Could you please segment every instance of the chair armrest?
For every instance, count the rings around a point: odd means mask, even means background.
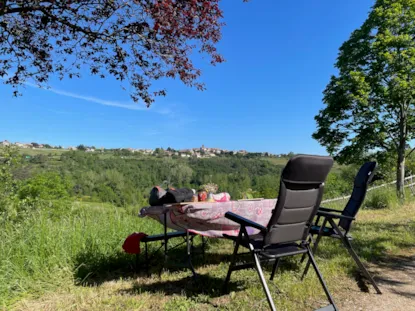
[[[353,217],[342,215],[331,213],[319,210],[317,213],[317,216],[320,216],[330,218],[344,219],[349,220],[355,220],[355,217]]]
[[[263,226],[257,223],[238,215],[232,212],[226,212],[225,215],[225,217],[237,223],[246,227],[252,227],[257,229],[261,231],[261,232],[265,232],[267,231],[266,227]]]
[[[342,211],[334,209],[322,207],[319,207],[318,211],[330,212],[334,212],[341,213]]]

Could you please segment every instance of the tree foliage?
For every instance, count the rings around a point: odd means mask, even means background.
[[[214,65],[223,61],[215,46],[221,38],[222,14],[218,0],[43,0],[24,1],[20,0],[0,0],[0,77],[5,78],[5,83],[17,87],[31,81],[40,86],[46,87],[51,75],[57,75],[61,80],[65,77],[80,77],[81,66],[86,66],[92,74],[104,78],[109,74],[120,81],[127,81],[131,87],[131,96],[134,101],[142,100],[149,106],[154,100],[154,95],[165,95],[165,89],[152,89],[152,81],[164,78],[178,78],[187,85],[203,89],[204,85],[198,80],[202,72],[195,67],[191,57],[192,52],[196,50],[209,57],[210,63]],[[19,93],[16,88],[15,95]]]
[[[339,54],[335,67],[339,70],[338,74],[332,77],[324,92],[324,102],[326,106],[316,117],[318,128],[313,135],[323,146],[341,162],[348,163],[359,162],[369,154],[378,154],[382,153],[396,156],[397,187],[398,193],[403,194],[403,182],[408,143],[415,138],[415,31],[415,0],[377,0],[368,18],[361,27],[352,33],[349,39],[340,48]]]
[[[180,158],[174,159],[167,157],[161,158],[136,154],[127,157],[108,153],[88,153],[80,151],[69,151],[59,154],[44,155],[42,162],[34,161],[23,154],[18,154],[17,150],[9,147],[0,150],[0,219],[20,218],[30,211],[45,207],[52,211],[56,206],[65,205],[70,197],[77,200],[110,203],[116,206],[147,206],[150,189],[156,185],[199,189],[203,185],[209,183],[217,184],[220,192],[229,192],[233,199],[240,199],[249,192],[253,197],[276,198],[282,169],[285,162],[275,164],[267,158],[256,158],[222,157],[202,159],[195,158],[185,159]],[[355,175],[358,167],[343,167],[329,174],[325,191],[328,197],[334,197],[350,193]]]
[[[69,190],[71,190],[71,184],[67,178],[62,178],[58,173],[54,172],[44,172],[46,173],[39,174],[32,178],[27,180],[20,188],[18,194],[20,199],[37,199],[46,200],[67,199],[69,196]]]
[[[6,214],[16,193],[16,182],[13,177],[12,172],[13,167],[16,165],[17,150],[10,147],[0,147],[0,216],[7,219]]]

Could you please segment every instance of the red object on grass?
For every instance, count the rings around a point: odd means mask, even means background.
[[[140,254],[141,251],[140,246],[140,242],[143,238],[147,236],[147,234],[141,232],[139,233],[135,232],[127,237],[123,244],[122,249],[123,247],[124,251],[130,254]]]

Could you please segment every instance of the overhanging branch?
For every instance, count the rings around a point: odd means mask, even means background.
[[[411,149],[411,151],[406,155],[407,159],[412,153],[415,149],[415,147]]]
[[[7,2],[6,4],[7,0],[0,0],[0,15],[1,17],[4,13],[6,6]]]
[[[8,9],[6,6],[6,0],[4,0],[0,0],[0,3],[3,1],[3,3],[4,7],[0,6],[0,16],[7,15],[5,14],[23,13],[36,11],[40,9],[40,7],[39,6],[27,7],[17,7]]]

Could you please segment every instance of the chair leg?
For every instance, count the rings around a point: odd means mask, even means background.
[[[310,234],[307,240],[308,243],[311,243],[313,240],[312,235]],[[301,258],[300,263],[303,263],[306,257],[306,254],[304,253]]]
[[[241,233],[240,233],[237,241],[235,244],[234,251],[232,257],[232,258],[228,271],[225,281],[223,289],[223,292],[226,292],[227,290],[231,275],[232,272],[235,265],[236,260],[241,238]]]
[[[353,248],[349,240],[335,223],[331,220],[330,219],[330,223],[340,237],[341,240],[348,251],[358,266],[361,271],[373,286],[378,294],[382,294],[382,293],[374,280],[363,264],[360,260]]]
[[[204,236],[201,236],[202,242],[202,252],[203,260],[205,260],[205,252],[206,242]]]
[[[145,254],[146,268],[146,272],[148,277],[150,276],[149,269],[149,265],[148,250],[148,246],[146,241],[145,246]]]
[[[136,254],[135,263],[135,272],[138,273],[139,269],[139,254]]]
[[[255,263],[256,269],[260,279],[263,289],[265,293],[270,307],[272,311],[276,311],[276,307],[275,306],[270,292],[268,287],[264,276],[263,273],[258,256],[254,251],[253,245],[249,244],[249,247]]]
[[[310,234],[307,241],[311,244],[311,242],[314,242],[313,237],[313,236],[314,235]],[[303,263],[306,257],[306,253],[304,253],[301,258],[300,263]],[[320,216],[317,216],[317,218],[314,224],[316,226],[318,226],[318,224],[320,220]]]
[[[368,280],[373,286],[378,294],[382,294],[381,290],[379,288],[374,280],[363,264],[354,250],[350,242],[347,238],[348,237],[343,236],[341,240],[345,246],[349,253],[356,263],[361,271]]]
[[[313,246],[313,253],[315,253],[317,249],[319,242],[322,236],[320,235],[319,234]],[[305,279],[303,278],[307,275],[310,265],[310,258],[307,262],[306,266],[301,279]]]
[[[272,281],[274,279],[275,273],[278,268],[280,260],[280,258],[277,258],[274,263],[270,279]]]
[[[313,249],[312,250],[313,254],[315,254],[317,250],[318,246],[319,243],[323,235],[323,231],[327,223],[327,219],[324,219],[323,223],[319,230],[318,235],[313,245]],[[302,280],[307,274],[309,269],[310,264],[310,260],[308,260],[307,264],[302,276]]]
[[[333,306],[336,311],[338,310],[330,293],[325,282],[321,273],[316,263],[312,252],[309,246],[307,246],[308,252],[307,252],[309,259],[309,261],[313,267],[317,275],[322,286],[329,301]]]

